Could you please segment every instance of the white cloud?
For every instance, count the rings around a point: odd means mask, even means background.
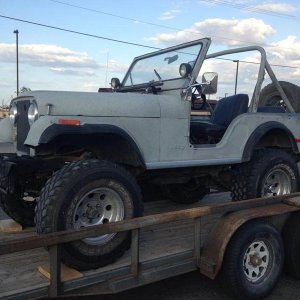
[[[299,65],[300,61],[300,42],[298,41],[296,36],[289,36],[285,39],[272,44],[272,47],[270,47],[269,51],[273,53],[274,57],[278,57],[276,58],[282,60],[290,61],[293,66],[297,61]]]
[[[69,49],[54,45],[40,44],[30,44],[26,45],[19,45],[19,57],[20,63],[25,63],[34,66],[44,66],[65,67],[69,67],[98,68],[98,65],[95,60],[90,57],[87,53],[83,52],[79,52],[73,51]],[[0,46],[0,61],[5,63],[10,62],[15,63],[15,53],[16,49],[14,44],[6,44],[2,43]]]
[[[240,20],[234,19],[221,19],[217,18],[215,19],[206,19],[206,20],[194,23],[191,27],[184,30],[173,33],[164,33],[148,38],[151,41],[156,43],[173,44],[185,42],[206,36],[212,37],[215,44],[220,44],[234,46],[249,44],[262,44],[266,42],[267,38],[277,33],[273,27],[263,22],[263,20],[252,18]]]
[[[126,64],[120,63],[119,61],[111,59],[111,60],[108,61],[108,70],[112,72],[116,72],[125,73],[127,70],[129,66]],[[102,68],[106,68],[106,65],[101,65]]]
[[[77,76],[92,77],[96,76],[95,72],[94,71],[84,70],[80,70],[61,68],[51,67],[50,70],[54,73],[64,75]]]
[[[181,11],[177,9],[172,9],[174,10],[167,11],[161,14],[158,19],[160,20],[167,21],[165,20],[170,20],[176,17]]]
[[[273,3],[269,2],[271,3],[265,3],[250,7],[245,10],[252,12],[268,12],[283,13],[287,13],[292,12],[297,10],[296,7],[286,3]]]
[[[276,65],[289,66],[293,68],[280,67],[276,67],[276,72],[281,79],[289,81],[289,79],[293,79],[292,83],[293,82],[300,85],[300,41],[297,41],[297,36],[289,36],[283,40],[277,42],[272,44],[272,46],[267,48],[267,52],[270,63]]]

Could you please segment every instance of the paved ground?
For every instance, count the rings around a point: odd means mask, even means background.
[[[97,297],[84,297],[85,299],[113,300],[182,300],[232,300],[233,298],[227,295],[226,290],[219,281],[213,281],[203,276],[197,272],[193,272],[188,274],[172,278],[125,292],[116,295],[112,295]],[[295,300],[300,299],[300,282],[293,279],[285,275],[283,275],[276,288],[270,296],[265,299],[268,300]]]

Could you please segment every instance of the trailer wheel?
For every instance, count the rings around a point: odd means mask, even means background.
[[[240,228],[235,234],[229,243],[226,250],[222,268],[223,281],[226,287],[230,289],[231,294],[240,299],[245,299],[250,298],[252,299],[265,297],[270,293],[276,284],[280,276],[282,270],[284,259],[284,251],[282,239],[277,229],[272,225],[259,221],[254,220],[247,223]]]
[[[287,107],[274,84],[272,83],[263,88],[260,93],[259,102],[258,106],[274,106],[281,107],[286,111],[287,111]],[[281,81],[279,81],[280,84],[285,93],[289,100],[295,112],[299,112],[300,110],[300,87],[296,85],[289,82]]]
[[[291,155],[284,151],[275,149],[267,149],[263,150],[260,150],[256,152],[250,162],[239,165],[233,168],[232,187],[231,186],[232,198],[235,201],[260,197],[267,197],[288,194],[298,191],[299,187],[299,175],[296,162]]]
[[[90,226],[109,223],[140,216],[142,215],[143,209],[140,190],[133,176],[120,166],[106,161],[92,160],[84,160],[71,163],[67,165],[53,175],[47,182],[42,191],[36,207],[36,222],[37,232],[41,234],[71,229],[77,229]],[[80,270],[92,269],[112,263],[126,251],[130,245],[130,233],[124,232],[101,235],[62,245],[62,259],[65,264]]]
[[[6,194],[0,193],[0,206],[7,215],[14,220],[20,224],[23,228],[30,227],[34,226],[34,210],[36,203],[36,198],[35,200],[36,195],[33,197],[29,197],[27,193],[22,186],[16,186],[16,191],[12,194]]]
[[[283,237],[285,249],[286,256],[285,265],[285,269],[288,274],[300,280],[300,213],[294,213],[287,221],[283,229]]]

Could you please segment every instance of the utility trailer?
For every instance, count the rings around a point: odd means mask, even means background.
[[[138,218],[83,228],[78,230],[63,231],[39,236],[29,229],[19,234],[2,234],[0,245],[0,299],[27,299],[45,297],[56,297],[64,295],[90,295],[115,293],[193,271],[198,269],[203,274],[214,280],[219,275],[224,277],[226,283],[233,293],[243,298],[261,298],[271,293],[281,273],[284,260],[286,269],[290,274],[298,278],[300,273],[300,244],[299,240],[300,226],[300,193],[295,194],[247,200],[239,202],[219,201],[210,201],[209,205],[198,204],[188,205],[184,209],[179,205],[173,207],[174,211],[170,211],[170,204],[165,201],[157,201],[146,203],[145,216]],[[114,263],[101,268],[82,272],[77,278],[64,281],[64,268],[61,268],[60,257],[60,245],[81,239],[122,231],[131,231],[131,247],[124,256]],[[49,280],[38,272],[38,267],[48,263],[51,276]],[[49,253],[44,249],[48,247]]]

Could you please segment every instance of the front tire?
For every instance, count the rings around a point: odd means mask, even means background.
[[[285,151],[274,149],[266,149],[264,150],[260,150],[256,152],[250,162],[235,166],[233,169],[232,188],[231,190],[232,194],[232,199],[235,201],[260,197],[268,197],[289,194],[298,191],[299,187],[299,175],[296,163],[292,156]]]
[[[226,288],[229,288],[232,295],[239,299],[255,299],[264,297],[271,293],[279,278],[282,270],[284,259],[284,251],[282,239],[277,229],[272,225],[255,220],[247,223],[240,228],[232,238],[227,247],[222,268],[223,282]]]
[[[142,215],[143,209],[140,190],[133,176],[120,166],[106,161],[92,160],[84,160],[68,164],[50,178],[43,189],[36,207],[36,227],[39,234],[54,232],[63,230],[74,229],[124,220],[140,216]],[[62,246],[62,261],[66,264],[80,270],[94,269],[111,263],[123,254],[130,246],[130,233],[126,232],[122,232],[103,235],[69,243]]]

